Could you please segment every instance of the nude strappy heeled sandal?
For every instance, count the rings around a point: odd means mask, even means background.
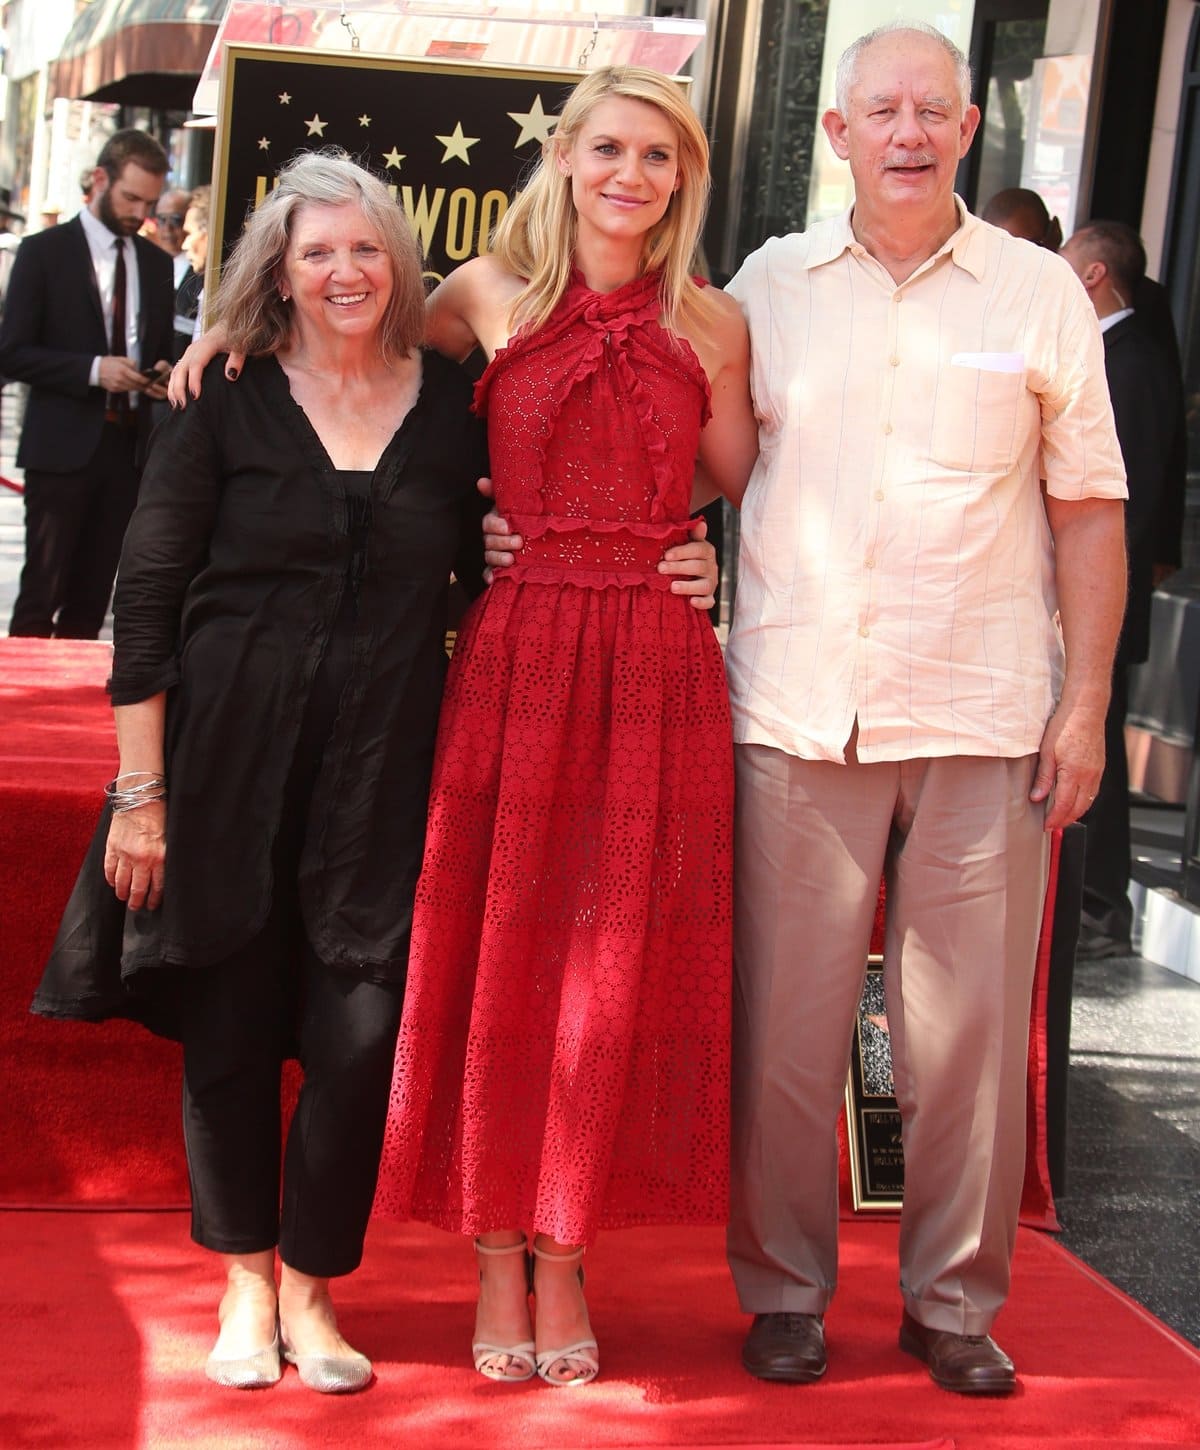
[[[594,1338],[586,1338],[560,1348],[549,1349],[535,1353],[536,1372],[542,1380],[554,1387],[577,1387],[589,1383],[597,1377],[599,1370],[598,1343]],[[537,1258],[558,1262],[581,1261],[584,1251],[582,1247],[569,1254],[558,1254],[542,1250],[534,1243],[532,1252]],[[565,1360],[580,1364],[584,1367],[571,1378],[559,1378],[552,1376],[551,1371]],[[584,1277],[581,1262],[578,1272],[581,1287]]]
[[[530,1340],[511,1345],[499,1345],[477,1339],[472,1345],[474,1367],[483,1376],[494,1381],[520,1383],[531,1379],[535,1372],[535,1344]],[[483,1256],[505,1256],[517,1253],[528,1254],[525,1238],[511,1245],[496,1247],[483,1245],[477,1237],[474,1242],[476,1254]],[[509,1373],[499,1367],[489,1367],[489,1362],[506,1355],[512,1365],[518,1367],[519,1372]],[[531,1274],[530,1261],[526,1258],[526,1284],[531,1290]]]

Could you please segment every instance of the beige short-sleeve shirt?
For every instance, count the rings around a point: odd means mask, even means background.
[[[1036,752],[1063,678],[1063,649],[1057,625],[1053,548],[1040,487],[1063,500],[1126,497],[1125,474],[1112,418],[1098,320],[1082,286],[1064,260],[971,217],[959,201],[960,226],[937,254],[900,286],[853,238],[849,214],[772,241],[750,256],[728,287],[748,319],[761,452],[743,501],[737,597],[727,656],[736,741],[771,745],[803,758],[840,761],[856,718],[858,758],[865,762],[960,754],[1012,757]]]

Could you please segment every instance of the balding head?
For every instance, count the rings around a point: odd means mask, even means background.
[[[841,55],[835,72],[835,98],[837,108],[843,115],[847,114],[851,90],[857,78],[860,61],[866,52],[879,42],[897,36],[918,35],[932,41],[943,50],[954,69],[955,83],[960,110],[965,111],[971,100],[972,74],[967,58],[952,41],[934,26],[918,21],[896,20],[882,25],[852,42]]]
[[[1101,318],[1131,305],[1135,291],[1145,274],[1146,254],[1140,238],[1133,228],[1122,222],[1098,220],[1089,223],[1075,232],[1062,249],[1062,254],[1082,281]]]

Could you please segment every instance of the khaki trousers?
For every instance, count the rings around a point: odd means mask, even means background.
[[[836,1134],[881,875],[886,878],[887,906],[884,977],[896,1093],[902,1115],[906,1178],[900,1237],[900,1287],[907,1308],[927,1327],[963,1334],[986,1334],[1007,1294],[1025,1162],[1025,1089],[1030,1003],[1048,860],[1043,807],[1027,801],[1037,758],[954,757],[871,764],[805,761],[767,746],[736,746],[732,1217],[728,1235],[729,1260],[743,1311],[823,1313],[833,1296],[837,1274],[838,1164]]]

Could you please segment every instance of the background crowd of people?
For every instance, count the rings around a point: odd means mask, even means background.
[[[23,469],[27,551],[8,633],[19,636],[97,639],[108,613],[122,540],[134,507],[151,433],[166,411],[166,377],[191,334],[176,347],[174,335],[190,312],[194,327],[197,279],[202,284],[208,188],[201,188],[200,209],[189,212],[191,194],[164,187],[170,163],[160,143],[141,131],[115,132],[82,180],[82,207],[68,222],[45,226],[14,249],[0,249],[0,379],[25,382],[29,390],[16,462]]]

